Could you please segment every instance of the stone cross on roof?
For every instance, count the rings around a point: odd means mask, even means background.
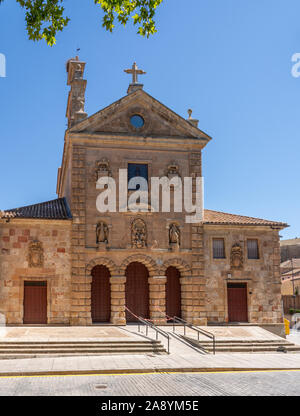
[[[137,84],[138,82],[138,74],[142,75],[147,73],[142,70],[138,69],[136,62],[134,62],[132,68],[130,69],[126,69],[123,71],[129,74],[132,74],[132,84]]]

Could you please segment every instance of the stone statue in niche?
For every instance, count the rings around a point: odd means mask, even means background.
[[[137,219],[132,222],[131,229],[131,233],[132,247],[135,248],[145,248],[147,245],[147,232],[146,225],[144,221],[140,219]]]
[[[76,112],[80,112],[84,113],[85,101],[85,99],[83,95],[79,95],[81,96],[76,97],[75,108]]]
[[[108,239],[109,231],[108,227],[106,223],[101,221],[101,222],[98,223],[96,227],[96,243],[98,244],[103,243],[108,244]]]
[[[179,246],[180,244],[180,231],[179,227],[175,224],[174,223],[169,226],[169,244],[171,247],[174,246]]]
[[[169,179],[173,179],[171,178],[176,177],[180,176],[179,173],[179,167],[177,162],[176,161],[172,161],[168,166],[166,172],[166,177],[167,175]]]
[[[243,266],[243,252],[241,246],[238,244],[234,244],[231,249],[231,268],[234,269],[241,269]]]
[[[44,265],[44,252],[42,243],[38,241],[34,241],[29,244],[28,257],[28,261],[29,267],[33,268],[34,267],[43,267]]]
[[[102,158],[102,159],[96,162],[95,175],[96,182],[101,177],[107,176],[111,176],[110,166],[109,161],[107,158]]]

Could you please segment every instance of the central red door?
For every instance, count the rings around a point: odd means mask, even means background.
[[[227,284],[228,304],[228,318],[229,322],[248,322],[248,318],[247,295],[247,284],[240,284]]]
[[[166,283],[166,315],[172,318],[175,316],[181,318],[181,292],[180,277],[180,273],[178,269],[174,267],[169,267],[166,271],[167,282]]]
[[[47,324],[47,282],[24,282],[24,311],[23,324]]]
[[[94,267],[91,273],[92,274],[91,297],[91,303],[92,323],[110,322],[111,307],[110,284],[110,273],[106,266],[99,265]]]
[[[126,306],[136,315],[143,318],[149,319],[149,289],[148,278],[149,276],[147,268],[142,264],[138,262],[134,262],[129,264],[126,270]],[[126,311],[126,318],[127,322],[135,322],[138,320],[130,314],[130,313]]]

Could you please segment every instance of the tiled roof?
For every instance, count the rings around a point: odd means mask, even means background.
[[[0,219],[7,219],[15,217],[15,214],[11,212],[7,211],[1,211],[0,209]]]
[[[289,225],[285,223],[272,221],[256,218],[232,214],[209,210],[204,210],[204,223],[209,224],[244,225],[252,225],[271,226],[286,227]]]
[[[300,238],[293,238],[295,239],[282,240],[281,239],[280,244],[281,246],[296,245],[300,245]]]
[[[69,207],[65,198],[61,198],[53,200],[24,207],[8,210],[4,213],[13,213],[15,218],[41,219],[57,219],[62,220],[71,219],[72,217]]]
[[[283,269],[287,269],[291,270],[293,266],[295,268],[300,268],[300,258],[293,258],[291,262],[291,260],[287,260],[281,263],[280,266]]]
[[[295,268],[297,269],[290,270],[286,272],[282,273],[282,276],[286,277],[290,276],[292,276],[290,277],[295,276],[300,274],[300,268]]]

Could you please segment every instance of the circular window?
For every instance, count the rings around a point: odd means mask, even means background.
[[[133,127],[138,129],[144,126],[145,121],[144,120],[140,115],[134,115],[130,118],[130,122]]]

